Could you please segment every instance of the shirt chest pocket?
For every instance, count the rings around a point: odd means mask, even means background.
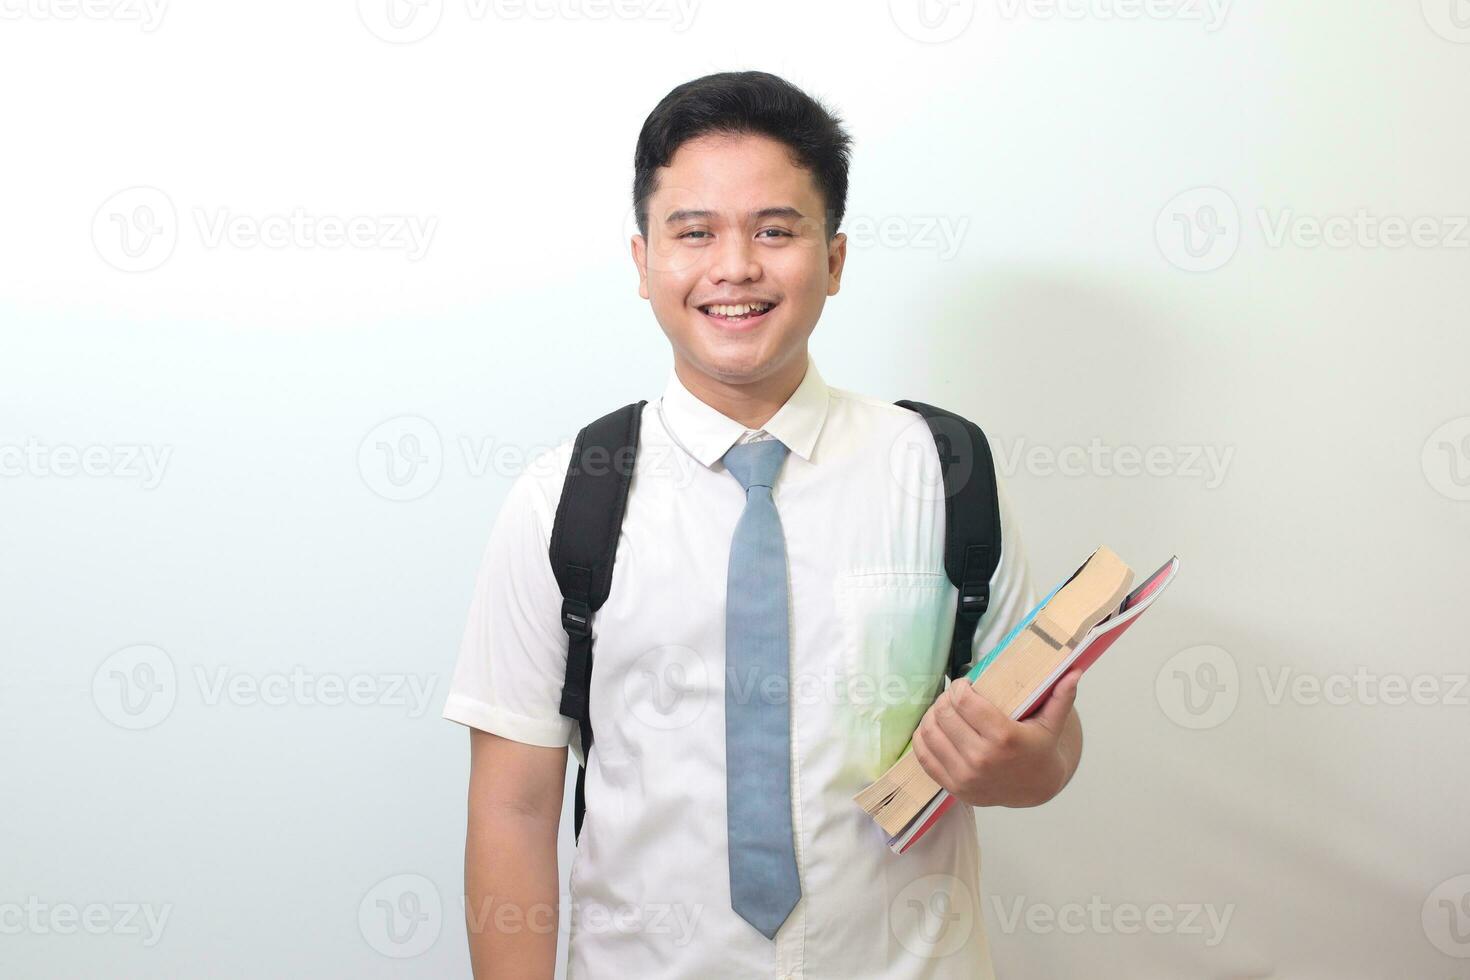
[[[896,760],[941,687],[953,626],[952,585],[943,572],[888,570],[839,575],[835,585],[844,685],[842,702],[872,739],[865,762],[880,771]]]

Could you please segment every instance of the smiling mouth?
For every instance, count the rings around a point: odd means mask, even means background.
[[[708,304],[698,307],[699,311],[708,318],[724,325],[732,325],[753,323],[760,320],[778,306],[779,302],[772,303],[755,303],[732,306],[717,304]]]

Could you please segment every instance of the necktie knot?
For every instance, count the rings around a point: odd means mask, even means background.
[[[788,447],[778,439],[772,438],[733,445],[723,456],[723,461],[730,472],[747,492],[754,486],[772,487],[775,479],[789,451]]]

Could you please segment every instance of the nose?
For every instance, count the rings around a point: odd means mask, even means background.
[[[763,272],[755,252],[753,243],[744,235],[722,235],[714,247],[708,271],[710,283],[733,282],[741,283],[759,280]]]

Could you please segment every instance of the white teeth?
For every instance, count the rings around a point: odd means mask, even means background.
[[[769,309],[772,304],[764,303],[732,305],[713,305],[707,308],[711,314],[729,317],[744,315],[753,311],[758,312],[763,312]]]

